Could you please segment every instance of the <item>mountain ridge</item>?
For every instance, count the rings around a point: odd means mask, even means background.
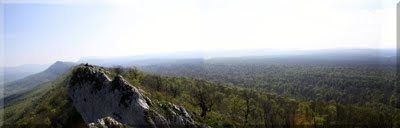
[[[71,62],[67,62],[57,61],[45,70],[41,72],[31,75],[19,80],[8,83],[4,85],[4,97],[0,97],[0,98],[4,98],[4,104],[7,104],[12,101],[20,95],[27,91],[28,91],[37,86],[53,80],[57,78],[59,76],[71,69],[76,64]]]
[[[297,59],[294,61],[298,61],[302,59],[313,61],[314,60],[324,61],[331,60],[337,61],[344,60],[350,60],[354,59],[360,61],[364,61],[368,59],[373,59],[380,62],[380,59],[386,60],[391,57],[396,56],[396,49],[379,49],[357,48],[336,48],[334,49],[306,50],[288,50],[266,49],[238,50],[217,51],[201,52],[199,51],[195,52],[180,52],[160,54],[142,55],[110,58],[100,57],[83,57],[77,62],[84,63],[89,63],[102,66],[112,66],[119,65],[127,67],[134,66],[143,66],[159,64],[164,63],[170,63],[176,61],[186,60],[191,59],[195,59],[212,60],[228,58],[252,58],[275,59],[272,61],[279,61],[286,62],[290,59]]]

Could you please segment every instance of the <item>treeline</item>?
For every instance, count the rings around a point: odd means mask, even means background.
[[[317,100],[303,100],[295,99],[290,96],[283,96],[265,92],[264,90],[250,89],[234,86],[229,86],[219,82],[213,82],[185,77],[176,77],[155,75],[143,73],[135,68],[130,68],[122,73],[127,80],[134,85],[144,90],[148,96],[161,102],[166,101],[181,105],[192,111],[196,119],[203,123],[216,127],[264,127],[268,128],[277,127],[296,127],[300,126],[319,127],[400,127],[400,110],[379,102],[375,102],[360,104],[346,104],[332,100],[328,102]]]
[[[380,103],[400,108],[400,87],[396,86],[396,69],[395,65],[372,65],[368,64],[338,65],[333,64],[327,65],[323,65],[307,64],[303,65],[293,64],[279,64],[275,65],[267,64],[228,64],[220,63],[216,64],[203,62],[205,63],[178,64],[158,65],[143,67],[141,69],[148,72],[169,76],[185,76],[233,85],[247,88],[251,88],[268,92],[276,93],[280,95],[296,97],[298,99],[310,100],[328,102],[337,102],[345,104],[355,104]]]

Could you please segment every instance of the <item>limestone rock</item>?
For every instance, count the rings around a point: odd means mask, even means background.
[[[71,99],[74,106],[80,114],[85,122],[91,126],[106,126],[108,121],[110,125],[118,124],[119,123],[131,127],[196,127],[195,122],[185,108],[173,104],[163,105],[164,113],[162,115],[150,108],[154,105],[148,97],[143,96],[135,86],[128,83],[122,76],[118,75],[112,80],[107,76],[104,69],[100,67],[89,65],[79,65],[74,71],[69,81],[68,90],[68,94]]]
[[[97,122],[89,123],[88,126],[90,128],[124,128],[128,127],[124,125],[110,117],[107,117],[99,119],[98,118]]]
[[[148,125],[144,118],[144,113],[149,107],[144,98],[135,87],[128,84],[121,76],[117,76],[112,82],[105,73],[103,73],[102,69],[97,67],[91,66],[86,66],[77,68],[73,74],[69,83],[69,95],[73,101],[74,106],[81,115],[85,122],[94,122],[101,118],[109,116],[115,119],[124,124],[133,126]]]

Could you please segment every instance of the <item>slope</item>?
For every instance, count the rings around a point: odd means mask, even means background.
[[[8,83],[4,86],[4,93],[2,96],[4,95],[4,102],[5,104],[12,101],[14,99],[25,92],[30,90],[38,85],[48,82],[55,79],[56,78],[67,71],[76,64],[73,63],[57,61],[44,71],[40,72],[41,73],[34,74],[24,78],[23,79]]]
[[[85,127],[82,120],[80,116],[72,106],[70,102],[67,97],[67,93],[66,84],[67,80],[71,73],[70,71],[49,82],[42,84],[38,85],[32,89],[22,94],[14,101],[4,107],[0,112],[4,112],[4,116],[0,116],[3,118],[0,123],[3,124],[3,127],[20,127],[24,126],[35,127],[49,127],[52,122],[54,126],[81,127]]]
[[[378,104],[362,105],[348,105],[332,102],[331,103],[310,101],[297,100],[291,97],[277,95],[260,91],[233,86],[229,86],[219,83],[185,77],[181,77],[161,76],[153,74],[144,73],[135,68],[124,69],[121,74],[125,80],[135,86],[144,96],[148,97],[155,110],[166,116],[165,110],[175,109],[174,104],[186,108],[194,120],[194,121],[214,127],[284,127],[307,126],[320,126],[363,127],[367,126],[378,127],[386,126],[391,127],[399,127],[400,113],[398,109],[393,109],[383,105]],[[74,125],[73,127],[83,127],[85,126],[79,113],[75,110],[73,105],[67,94],[67,83],[71,77],[71,71],[48,83],[38,86],[34,89],[23,95],[21,99],[5,107],[5,127],[25,126],[34,127],[52,127]],[[104,68],[105,72],[110,78],[114,77],[119,69],[110,69]]]
[[[2,81],[0,81],[0,83],[6,83],[18,80],[33,74],[38,73],[45,70],[49,65],[30,64],[27,64],[25,65],[18,66],[12,67],[2,67],[3,70],[0,70],[0,77],[4,77],[4,80]]]

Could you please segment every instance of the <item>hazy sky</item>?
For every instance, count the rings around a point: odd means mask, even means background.
[[[121,56],[182,51],[206,51],[263,48],[290,49],[354,48],[395,48],[395,14],[396,0],[140,0],[63,0],[59,1],[51,0],[3,0],[4,35],[5,61],[5,66],[14,66],[24,64],[41,64],[52,63],[58,60],[77,61],[80,57],[91,56]]]

